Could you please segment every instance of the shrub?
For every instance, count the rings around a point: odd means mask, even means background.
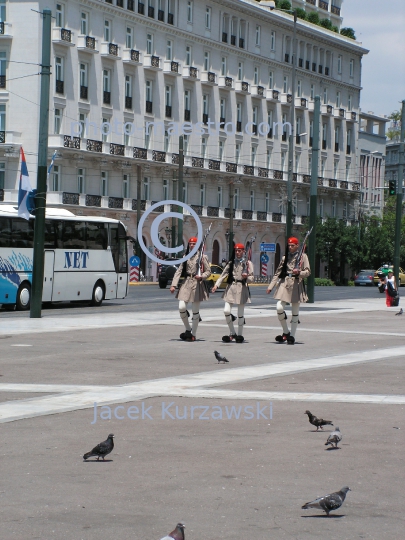
[[[314,282],[315,286],[333,286],[335,285],[334,282],[327,278],[315,278]]]
[[[354,286],[354,284],[355,286],[354,281],[349,280],[348,282],[348,286]]]
[[[331,30],[336,33],[339,33],[339,28],[337,26],[333,25],[332,26]]]
[[[298,19],[299,18],[305,20],[307,19],[307,14],[305,10],[301,8],[297,8],[296,11]]]
[[[289,0],[281,0],[279,3],[278,8],[281,9],[287,10],[291,10],[291,4]]]
[[[323,19],[321,20],[320,21],[320,26],[321,26],[327,29],[331,30],[333,26],[330,20],[328,19]]]
[[[347,28],[343,28],[340,30],[340,34],[352,39],[356,39],[355,33],[353,28],[351,28],[345,27]]]
[[[318,25],[320,24],[320,20],[319,16],[316,12],[312,12],[307,15],[307,20],[312,23]]]

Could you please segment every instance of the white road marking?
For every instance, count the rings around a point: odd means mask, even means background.
[[[182,396],[184,392],[197,392],[199,398],[210,392],[209,387],[233,384],[312,370],[327,369],[374,361],[379,361],[405,355],[405,346],[401,346],[327,357],[233,368],[167,378],[132,383],[124,385],[112,386],[39,385],[33,384],[12,385],[11,391],[31,392],[46,392],[48,388],[61,394],[0,403],[0,423],[8,422],[20,419],[90,408],[97,402],[100,406],[142,400],[153,397],[168,396]],[[328,400],[328,394],[276,393],[272,395],[299,396],[318,396],[317,400]],[[402,403],[403,396],[378,396],[379,403],[393,403],[385,400],[399,400],[394,403]],[[348,401],[359,403],[369,403],[368,396],[352,395]],[[245,392],[230,391],[236,400],[238,395],[243,396]],[[3,382],[0,386],[0,391],[10,386]],[[220,390],[217,394],[218,398],[225,391]],[[261,394],[261,392],[252,392],[251,396]],[[341,396],[351,396],[346,393]]]

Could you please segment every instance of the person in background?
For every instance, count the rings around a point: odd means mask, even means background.
[[[397,291],[397,289],[395,277],[392,269],[389,269],[388,272],[387,276],[385,279],[386,289],[385,287],[386,301],[386,306],[389,307],[393,307],[394,303],[394,297],[390,295],[390,287],[392,291],[393,290]]]

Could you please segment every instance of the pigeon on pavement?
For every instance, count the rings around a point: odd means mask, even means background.
[[[104,461],[104,457],[111,453],[114,447],[114,434],[109,434],[107,439],[103,442],[100,443],[89,452],[83,455],[83,459],[86,460],[90,457],[97,457],[97,462],[101,456]]]
[[[316,508],[325,511],[328,517],[331,511],[336,510],[341,507],[346,497],[347,492],[351,491],[349,487],[345,486],[340,491],[327,495],[323,497],[320,497],[313,501],[307,503],[302,506],[302,509]]]
[[[306,412],[304,413],[308,415],[309,422],[317,428],[316,431],[318,431],[318,428],[324,429],[323,428],[322,426],[327,425],[333,425],[332,421],[321,419],[323,418],[318,418],[312,414],[309,410],[304,411]]]
[[[338,444],[342,439],[342,435],[338,426],[337,428],[336,426],[335,431],[334,431],[330,434],[325,445],[331,445],[333,449],[333,442],[335,445],[334,449],[335,448],[339,448],[338,445]]]
[[[160,540],[185,540],[185,536],[184,531],[185,527],[183,523],[178,523],[173,531],[163,538]]]
[[[396,315],[402,315],[403,314],[403,310],[401,307],[400,311],[395,314]]]
[[[214,351],[214,354],[216,358],[218,361],[218,363],[222,362],[226,363],[230,361],[229,360],[217,351]]]

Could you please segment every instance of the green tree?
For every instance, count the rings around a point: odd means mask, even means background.
[[[307,15],[307,20],[312,23],[318,25],[319,25],[320,21],[319,15],[315,12],[312,12]]]
[[[356,39],[355,32],[353,28],[345,27],[347,28],[343,28],[340,30],[340,34],[345,36],[354,40]]]
[[[394,140],[398,139],[399,140],[400,135],[401,115],[401,111],[398,110],[391,113],[388,118],[392,120],[394,122],[393,123],[392,127],[388,128],[387,133],[387,138],[390,140]]]
[[[298,19],[299,18],[305,20],[307,19],[307,14],[305,10],[301,8],[297,8],[296,11]]]
[[[333,26],[332,22],[328,19],[321,19],[319,25],[329,30],[332,30]]]
[[[281,0],[278,4],[277,8],[278,7],[280,9],[287,10],[291,10],[291,2],[290,4],[289,0]]]

